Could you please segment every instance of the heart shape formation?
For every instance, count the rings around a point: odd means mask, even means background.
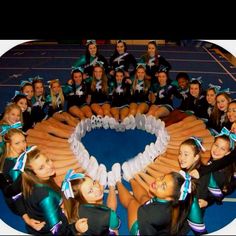
[[[147,165],[154,161],[156,157],[162,154],[166,151],[167,147],[170,137],[165,128],[165,123],[159,119],[152,116],[147,116],[143,114],[139,114],[135,117],[131,115],[125,118],[123,122],[119,123],[114,118],[106,116],[104,117],[92,115],[91,119],[87,118],[88,119],[83,120],[76,126],[75,131],[71,136],[68,141],[70,144],[72,150],[80,165],[92,179],[99,180],[102,174],[106,173],[106,166],[102,163],[99,164],[94,156],[91,156],[84,146],[81,140],[86,134],[87,132],[91,132],[93,129],[97,129],[101,128],[106,129],[113,129],[119,132],[124,132],[130,129],[139,129],[147,132],[152,134],[156,136],[156,141],[146,145],[144,151],[135,156],[131,158],[127,161],[122,164],[123,178],[127,181],[138,172],[144,170]]]

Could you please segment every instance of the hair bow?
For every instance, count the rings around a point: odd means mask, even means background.
[[[84,73],[84,69],[83,68],[79,66],[79,67],[72,66],[72,72],[74,72],[76,70],[81,71],[79,72]]]
[[[225,127],[223,127],[220,133],[215,136],[216,137],[217,137],[225,135],[229,137],[230,143],[230,148],[231,150],[234,149],[236,140],[236,134],[235,134],[231,132]]]
[[[226,93],[230,94],[230,89],[228,88],[224,89],[220,90],[219,89],[218,94],[221,93]]]
[[[10,129],[17,129],[22,128],[22,124],[20,121],[15,123],[11,125],[8,125],[4,124],[1,126],[1,130],[0,135],[2,135],[2,136],[6,134]]]
[[[30,84],[31,86],[32,82],[30,81],[31,78],[28,79],[30,80],[22,80],[20,83],[20,86],[21,88],[25,86],[26,84]]]
[[[59,79],[52,79],[54,80],[50,80],[46,82],[50,85],[47,87],[51,88],[51,83],[58,82],[59,82]]]
[[[180,200],[185,200],[187,196],[188,193],[191,193],[191,177],[188,173],[183,171],[184,170],[180,170],[179,173],[183,176],[185,180],[181,187],[180,192],[181,193],[179,199]]]
[[[100,65],[98,66],[103,67],[104,63],[103,61],[96,61],[95,67],[96,65]]]
[[[15,166],[14,166],[13,170],[20,170],[22,173],[24,170],[25,165],[27,158],[27,154],[33,150],[37,148],[37,146],[31,146],[27,147],[25,151],[21,154],[20,155],[17,159]]]
[[[95,44],[96,46],[96,40],[92,39],[86,41],[86,46],[90,44]]]
[[[201,76],[196,78],[191,78],[190,82],[197,81],[201,84],[202,84],[202,77]]]
[[[161,65],[158,70],[158,72],[168,72],[169,69],[167,69],[169,68],[163,65]]]
[[[203,147],[202,143],[202,139],[194,136],[193,136],[189,138],[192,139],[193,139],[198,148],[199,148],[204,152],[207,150]]]
[[[146,64],[144,63],[137,63],[137,65],[136,69],[138,69],[139,67],[143,67],[146,71]]]
[[[14,100],[15,97],[19,95],[24,96],[26,97],[27,95],[23,93],[22,93],[19,91],[15,91],[15,93],[13,97],[12,96],[11,100]]]
[[[35,81],[39,81],[37,80],[43,81],[43,78],[38,75],[32,78],[27,79],[32,83]]]
[[[82,179],[86,176],[85,175],[81,173],[74,173],[74,170],[70,169],[67,172],[62,184],[61,190],[65,193],[64,194],[67,199],[71,197],[72,198],[74,198],[74,195],[71,184],[71,180]]]
[[[115,68],[115,71],[122,70],[124,70],[124,65],[120,65],[120,66]]]
[[[221,88],[221,86],[215,85],[214,85],[210,83],[209,86],[209,88],[213,88],[214,89],[216,94],[218,94]]]

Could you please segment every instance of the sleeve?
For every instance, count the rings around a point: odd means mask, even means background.
[[[130,76],[132,76],[136,73],[135,72],[137,66],[137,62],[135,58],[132,54],[129,54],[130,58],[130,63],[133,67],[133,69],[130,73]]]
[[[110,215],[109,227],[114,230],[117,229],[119,229],[120,225],[120,218],[119,218],[114,210],[111,210]]]
[[[199,208],[198,199],[197,197],[194,197],[192,204],[190,208],[190,209],[188,217],[188,223],[195,235],[201,235],[207,233],[205,225],[203,219],[202,211],[200,207]]]
[[[82,66],[86,64],[86,60],[85,55],[81,55],[83,56],[79,57],[77,61],[75,62],[73,66],[76,67]]]
[[[160,65],[162,65],[166,67],[167,67],[168,70],[171,70],[172,68],[171,64],[162,56],[161,55],[159,61],[160,59]]]
[[[200,177],[199,182],[199,184],[197,188],[197,195],[198,199],[207,199],[208,195],[208,186],[210,179],[210,174]]]
[[[109,71],[108,64],[107,60],[104,56],[100,55],[100,58],[103,63],[104,63],[103,67],[104,67],[106,73],[110,72]]]
[[[73,224],[69,224],[64,220],[63,222],[61,215],[59,215],[58,208],[59,206],[56,205],[53,198],[49,195],[48,196],[41,200],[39,204],[44,214],[44,216],[45,220],[51,231],[53,235],[72,235],[72,232],[76,232],[75,227],[75,223]]]
[[[199,169],[198,171],[200,176],[202,176],[215,171],[220,170],[233,163],[236,162],[236,149],[234,149],[231,153],[221,159],[217,160],[213,162],[209,165],[205,166],[202,165]]]

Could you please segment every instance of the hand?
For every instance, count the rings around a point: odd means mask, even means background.
[[[200,199],[198,200],[200,208],[203,208],[208,206],[208,202],[203,199]]]
[[[41,222],[39,221],[28,217],[28,214],[26,217],[24,214],[23,218],[26,224],[27,224],[37,231],[39,231],[43,228],[46,223],[45,221]]]
[[[86,218],[82,218],[76,221],[75,226],[76,230],[80,233],[83,233],[87,231],[88,229],[88,221],[87,223],[88,219]]]
[[[200,175],[199,177],[199,172],[195,169],[193,170],[189,173],[189,174],[196,179],[199,179]]]
[[[129,72],[125,71],[125,77],[130,77],[130,76]]]
[[[83,80],[87,79],[89,76],[89,75],[84,73],[83,76]]]
[[[73,83],[72,79],[69,79],[67,82],[68,85],[72,85]]]
[[[114,76],[115,72],[114,70],[111,70],[109,74],[112,76]]]
[[[128,78],[125,80],[125,83],[132,84],[132,80]]]

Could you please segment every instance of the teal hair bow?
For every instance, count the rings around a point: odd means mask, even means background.
[[[214,137],[218,137],[224,135],[228,136],[230,141],[230,148],[231,150],[234,149],[236,140],[236,134],[235,134],[230,131],[225,127],[223,127],[220,133]]]
[[[100,61],[96,61],[96,64],[94,65],[98,65],[103,68],[104,66],[104,62]]]
[[[43,81],[44,79],[38,75],[32,78],[27,79],[32,83],[37,80]]]
[[[11,125],[2,124],[4,125],[2,125],[0,135],[2,136],[6,134],[10,129],[17,129],[22,128],[22,124],[19,120],[19,122],[17,122]]]
[[[122,70],[124,71],[124,65],[120,65],[120,66],[115,68],[115,71]]]
[[[188,193],[191,193],[191,177],[188,173],[183,171],[184,170],[180,170],[179,173],[183,176],[185,180],[181,187],[180,191],[180,195],[179,200],[181,201],[186,199]]]
[[[146,64],[144,63],[137,63],[137,65],[136,69],[138,69],[139,67],[143,67],[146,71]]]
[[[201,76],[196,78],[191,78],[190,82],[197,81],[201,84],[202,84],[202,77]]]
[[[202,143],[202,139],[198,137],[193,136],[189,138],[192,139],[193,139],[198,148],[199,148],[204,152],[207,150],[203,147]]]
[[[32,82],[30,81],[31,78],[28,79],[30,80],[22,80],[20,83],[20,86],[21,88],[25,86],[26,84],[30,84],[31,86]]]
[[[13,169],[14,170],[18,170],[22,172],[24,171],[25,165],[27,158],[27,154],[33,150],[37,148],[37,146],[31,146],[27,147],[25,151],[21,154],[20,155],[17,159],[17,161]]]
[[[230,93],[230,89],[228,88],[224,89],[220,90],[219,89],[218,94],[221,93],[228,93],[229,94]]]
[[[72,66],[72,72],[74,72],[76,70],[81,71],[79,72],[84,73],[84,69],[83,68],[79,66],[79,67]]]
[[[27,97],[26,96],[26,94],[22,93],[19,91],[15,91],[15,93],[11,100],[12,100],[17,96],[19,95]]]
[[[63,191],[66,198],[68,199],[71,198],[69,197],[74,198],[74,195],[71,184],[71,180],[82,179],[86,176],[85,175],[81,173],[74,173],[74,170],[70,169],[67,172],[62,184],[61,191]]]
[[[213,88],[214,89],[216,94],[218,94],[221,88],[221,86],[215,85],[214,85],[210,83],[209,86],[209,88]]]

